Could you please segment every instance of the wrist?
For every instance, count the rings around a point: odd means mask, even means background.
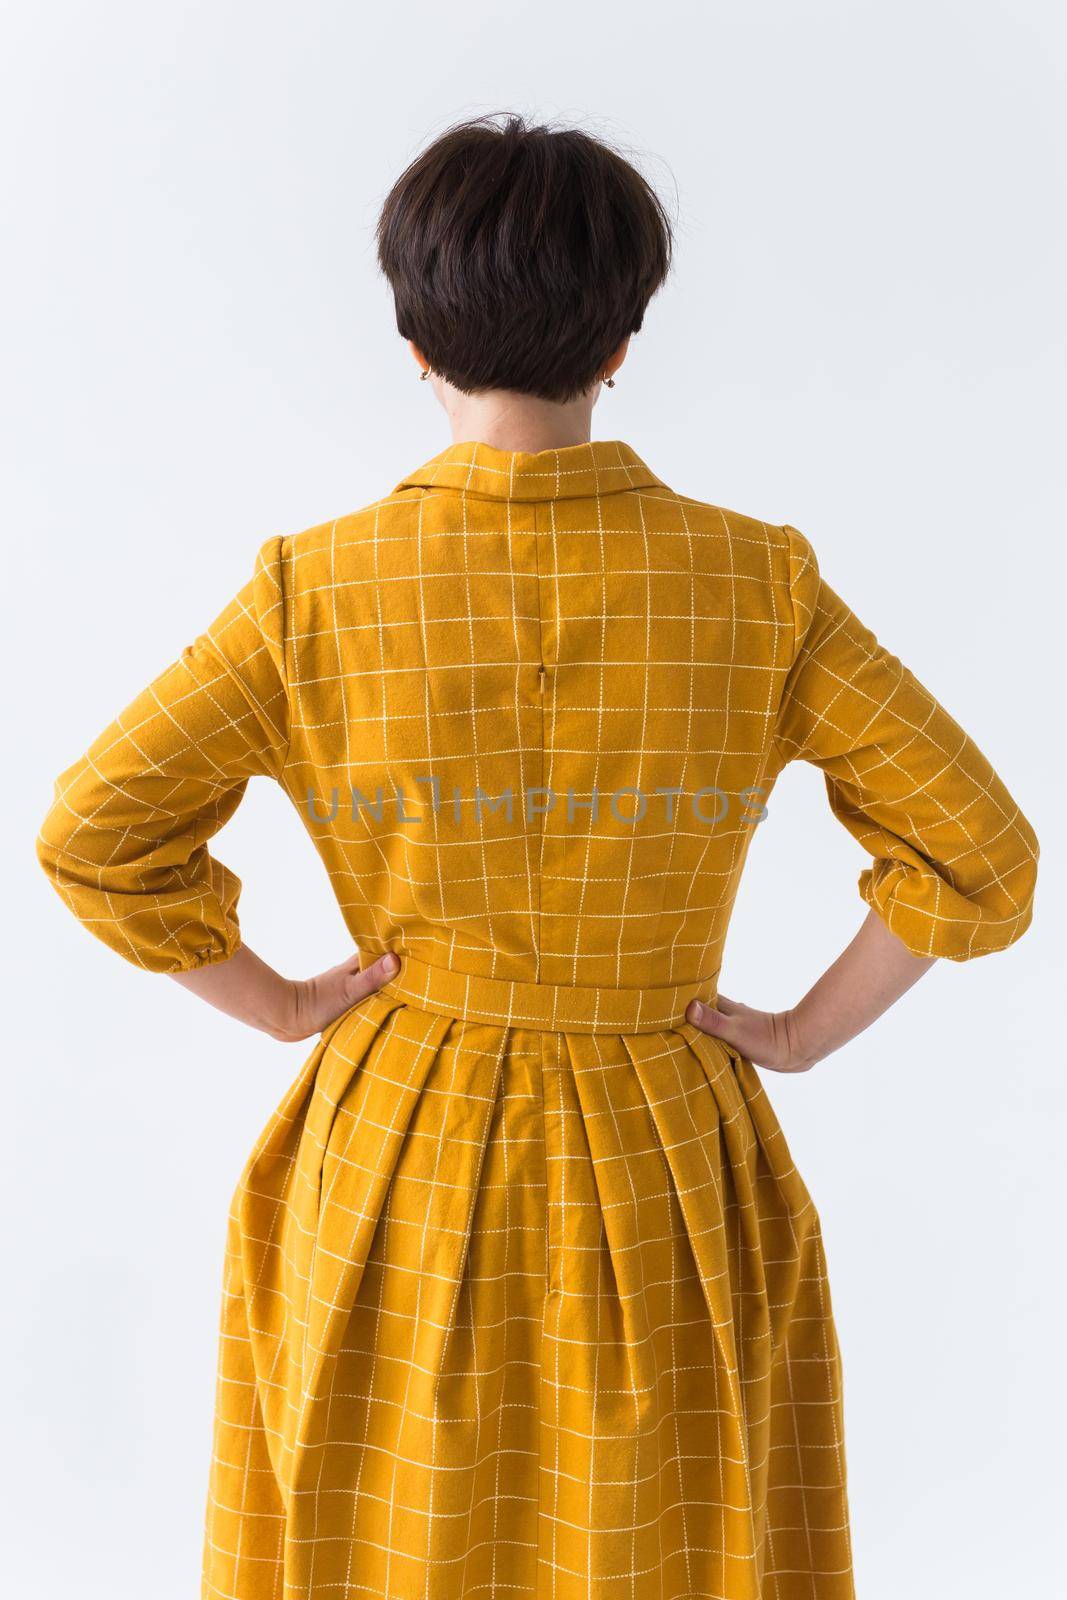
[[[827,1053],[812,1036],[813,1032],[810,1016],[806,1013],[802,1002],[783,1014],[783,1031],[785,1036],[789,1070],[802,1071],[810,1069]]]
[[[302,1006],[300,981],[283,978],[280,974],[274,974],[271,981],[258,991],[245,1017],[246,1021],[275,1040],[285,1043],[294,1042],[301,1036],[298,1031]]]

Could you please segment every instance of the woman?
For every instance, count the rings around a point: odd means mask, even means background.
[[[317,1037],[300,1074],[248,1158],[230,1212],[202,1594],[232,1600],[326,1597],[839,1598],[852,1594],[839,1360],[817,1215],[754,1069],[804,1071],[868,1025],[940,958],[962,961],[1008,947],[1030,923],[1038,851],[1033,829],[974,742],[828,586],[805,535],[700,502],[666,485],[627,442],[591,439],[591,412],[670,266],[669,219],[639,172],[596,139],[507,119],[453,127],[402,174],[382,210],[377,241],[403,335],[449,417],[453,441],[366,509],[261,545],[248,583],[61,777],[38,841],[39,861],[76,916],[117,952],[285,1042]],[[780,770],[798,756],[822,768],[832,809],[872,858],[858,880],[867,920],[825,977],[788,1013],[767,1015],[717,993],[721,951],[747,849]],[[284,785],[326,864],[357,953],[310,982],[285,981],[241,941],[237,879],[207,848],[257,773]]]

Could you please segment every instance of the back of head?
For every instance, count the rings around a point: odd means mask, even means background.
[[[497,113],[453,125],[406,168],[386,198],[377,227],[378,261],[394,292],[398,332],[415,343],[435,371],[466,394],[499,388],[563,403],[590,388],[608,359],[627,336],[641,329],[645,308],[670,269],[672,228],[661,200],[638,169],[603,141],[577,129],[529,125],[518,115]]]

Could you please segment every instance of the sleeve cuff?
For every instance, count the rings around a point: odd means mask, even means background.
[[[1003,917],[973,903],[935,874],[921,873],[900,860],[884,860],[862,871],[857,882],[861,899],[879,915],[887,927],[915,956],[963,962],[1006,949],[1026,931],[1032,919],[1032,897],[1027,897],[1018,909]]]
[[[197,970],[206,966],[222,964],[233,957],[242,946],[243,941],[239,931],[235,931],[232,935],[228,935],[221,944],[208,945],[192,952],[187,959],[177,963],[167,969],[168,975]]]

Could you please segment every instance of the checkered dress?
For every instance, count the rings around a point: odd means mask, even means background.
[[[454,443],[368,508],[262,546],[244,588],[58,779],[36,851],[73,915],[136,966],[162,974],[227,959],[239,945],[238,879],[208,848],[255,774],[283,784],[322,857],[352,938],[367,961],[392,948],[403,960],[397,977],[326,1027],[243,1167],[229,1218],[203,1572],[204,1600],[846,1600],[852,1588],[839,1362],[818,1217],[751,1062],[683,1020],[690,998],[715,996],[724,939],[747,851],[779,771],[798,756],[823,769],[831,808],[868,854],[858,890],[911,951],[961,961],[1006,947],[1029,925],[1038,851],[1033,829],[973,741],[824,581],[806,537],[675,493],[622,441],[598,441],[533,454]]]

